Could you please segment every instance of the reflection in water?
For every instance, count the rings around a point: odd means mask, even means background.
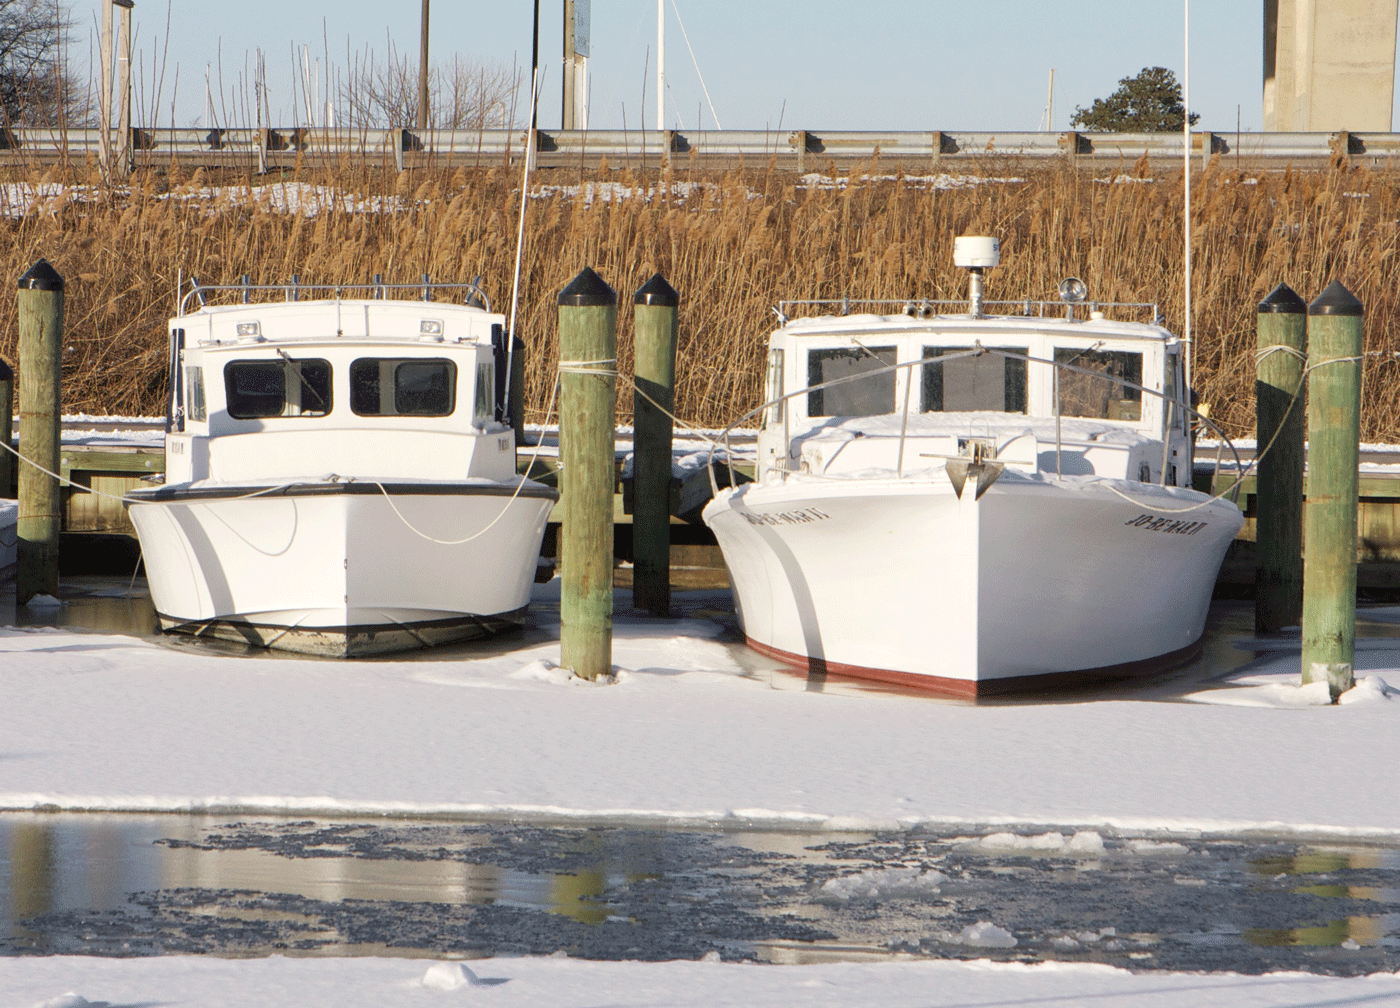
[[[17,626],[50,626],[146,636],[156,633],[157,622],[145,580],[94,576],[78,576],[61,578],[59,595],[64,605],[51,607],[14,606],[14,581],[0,585],[0,625]]]
[[[52,907],[55,885],[53,838],[51,830],[46,824],[28,822],[19,824],[10,832],[8,856],[10,867],[10,914],[12,920],[21,920],[48,912]]]
[[[1400,914],[1367,914],[1335,919],[1321,925],[1295,928],[1254,928],[1243,931],[1244,938],[1253,944],[1272,947],[1303,946],[1331,946],[1364,947],[1392,943],[1388,940],[1400,933]],[[1400,870],[1400,851],[1379,849],[1306,848],[1291,854],[1278,854],[1249,860],[1251,871],[1269,877],[1314,875],[1325,876],[1348,870]],[[1400,905],[1400,887],[1365,885],[1349,885],[1330,881],[1291,887],[1290,892],[1332,899],[1361,900]]]
[[[464,956],[567,953],[588,958],[694,959],[718,950],[724,958],[797,962],[907,955],[1077,960],[1152,969],[1325,969],[1358,973],[1395,968],[1400,954],[1400,914],[1367,912],[1400,908],[1400,852],[1219,839],[1167,844],[1107,836],[1091,858],[1040,847],[1032,858],[1014,848],[985,847],[962,834],[839,835],[740,833],[376,821],[233,821],[204,816],[0,814],[0,954],[250,954]],[[1017,939],[1005,952],[963,946],[959,932],[986,919]],[[938,884],[906,886],[911,873],[938,872]]]

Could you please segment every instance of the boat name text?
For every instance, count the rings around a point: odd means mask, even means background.
[[[1208,526],[1209,522],[1174,520],[1141,513],[1139,516],[1123,524],[1153,531],[1161,531],[1176,534],[1193,535]]]
[[[745,520],[752,525],[785,525],[802,524],[830,518],[830,515],[814,507],[774,513],[757,513],[746,511],[740,512]]]

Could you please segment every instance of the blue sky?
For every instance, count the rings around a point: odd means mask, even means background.
[[[720,122],[727,129],[804,128],[815,130],[869,129],[1036,130],[1045,112],[1048,71],[1055,69],[1054,129],[1065,129],[1076,104],[1086,106],[1147,65],[1162,65],[1182,74],[1182,4],[1150,4],[1120,0],[1065,0],[1053,5],[1033,0],[809,2],[737,0],[675,0]],[[194,125],[203,112],[205,65],[222,61],[224,90],[234,92],[252,49],[266,54],[275,120],[291,123],[293,45],[309,42],[311,58],[345,65],[348,50],[386,49],[388,37],[416,59],[420,4],[416,1],[313,3],[306,0],[250,0],[224,5],[175,0],[136,0],[136,76],[150,96],[164,64],[158,126],[171,125],[173,87],[175,125]],[[1228,131],[1260,128],[1262,5],[1258,0],[1196,0],[1191,10],[1192,107],[1203,116],[1197,128]],[[638,128],[645,100],[647,128],[655,126],[656,0],[592,0],[591,127]],[[529,68],[533,0],[435,2],[432,9],[432,63],[461,57]],[[671,2],[667,0],[668,113],[671,126],[715,128]],[[540,111],[541,127],[559,126],[562,0],[541,0],[541,65],[546,68]],[[101,8],[96,0],[72,2],[74,63],[84,66]]]

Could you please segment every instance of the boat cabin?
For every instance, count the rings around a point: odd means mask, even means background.
[[[1183,486],[1190,483],[1190,428],[1185,408],[1181,341],[1158,324],[1109,320],[1097,309],[1088,318],[1048,317],[1030,301],[1021,315],[938,315],[912,304],[904,314],[859,314],[806,317],[788,321],[770,337],[765,398],[759,441],[760,479],[784,479],[795,473],[833,477],[888,468],[903,476],[942,467],[939,459],[978,451],[1028,473],[1108,477]]]
[[[242,483],[337,477],[423,481],[502,480],[515,477],[515,439],[498,406],[504,384],[504,318],[475,305],[413,300],[338,299],[206,306],[170,320],[172,380],[167,436],[167,484],[194,482]]]

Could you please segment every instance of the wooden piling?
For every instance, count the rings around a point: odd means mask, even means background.
[[[0,442],[7,447],[13,447],[14,386],[14,372],[6,362],[0,359]],[[8,499],[15,485],[15,458],[9,450],[0,449],[0,498]]]
[[[590,268],[585,267],[559,295],[560,461],[565,512],[561,530],[561,665],[587,681],[611,674],[614,462],[616,355],[616,293]]]
[[[60,389],[64,279],[42,258],[19,279],[17,299],[19,346],[20,455],[57,474],[60,460]],[[18,528],[16,586],[16,605],[22,605],[39,594],[56,595],[58,588],[58,564],[61,505],[58,479],[24,463],[18,472]]]
[[[633,552],[633,606],[657,617],[670,616],[670,491],[672,476],[672,450],[678,294],[659,273],[653,275],[634,295],[635,342],[634,353]]]
[[[1334,280],[1308,308],[1308,487],[1304,526],[1304,586],[1301,670],[1303,683],[1327,681],[1333,701],[1353,685],[1356,585],[1359,428],[1363,309],[1361,303],[1339,282]]]
[[[1255,632],[1268,633],[1299,624],[1302,607],[1302,535],[1304,448],[1307,403],[1299,393],[1306,354],[1307,305],[1289,286],[1280,283],[1257,307],[1256,450],[1262,452],[1272,443],[1257,465],[1256,518],[1256,554],[1257,558]]]

